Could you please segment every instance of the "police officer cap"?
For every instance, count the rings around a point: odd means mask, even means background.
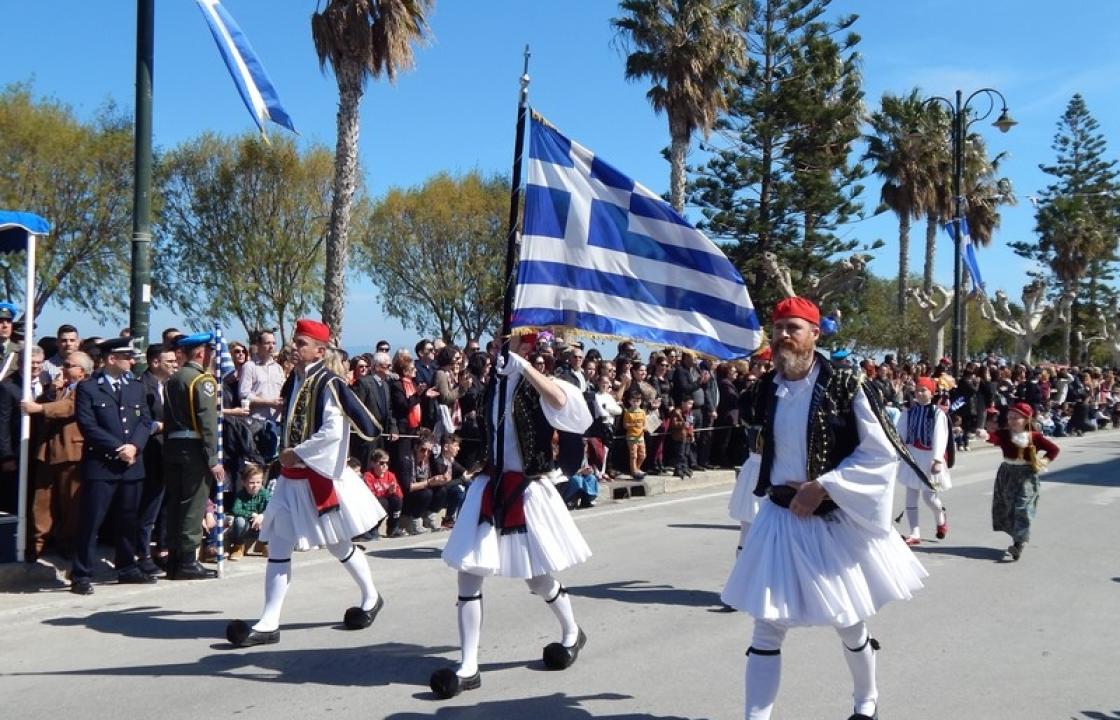
[[[7,302],[0,302],[0,319],[14,320],[19,311],[18,307],[11,303]]]
[[[131,355],[135,353],[135,349],[132,339],[127,337],[109,339],[96,345],[102,354],[118,353]]]
[[[209,344],[213,342],[213,334],[209,332],[205,333],[197,333],[190,335],[184,335],[177,338],[174,343],[175,348],[187,350],[204,344]]]

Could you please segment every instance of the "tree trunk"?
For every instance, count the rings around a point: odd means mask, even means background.
[[[928,357],[931,364],[935,364],[940,358],[944,356],[944,334],[945,324],[935,327],[931,326],[929,331],[928,344],[927,349],[929,353]]]
[[[337,342],[341,337],[345,300],[345,278],[348,250],[348,236],[352,203],[357,184],[359,117],[359,106],[363,91],[361,66],[351,61],[345,61],[334,68],[339,89],[339,103],[337,117],[337,137],[330,220],[325,248],[325,280],[322,319],[331,329]]]
[[[1071,335],[1073,323],[1072,316],[1070,320],[1071,321],[1063,323],[1062,331],[1063,345],[1062,343],[1063,363],[1067,366],[1071,364]]]
[[[687,177],[686,168],[686,160],[690,136],[686,128],[675,127],[681,123],[675,123],[671,117],[670,122],[671,146],[670,156],[671,168],[671,203],[674,209],[683,216],[684,210],[686,181]]]
[[[923,289],[926,294],[931,293],[933,281],[933,267],[937,241],[937,234],[939,227],[939,222],[936,215],[927,216],[925,256],[923,278]]]
[[[907,303],[907,294],[906,294],[908,270],[910,220],[909,216],[901,216],[899,222],[899,271],[897,287],[897,306],[900,322],[905,322]]]

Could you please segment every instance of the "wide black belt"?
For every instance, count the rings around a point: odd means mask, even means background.
[[[779,485],[777,486],[770,486],[767,490],[767,494],[772,503],[780,507],[788,509],[790,506],[797,492],[796,488],[786,485]],[[838,509],[838,505],[830,498],[826,496],[814,511],[813,515],[824,516]]]

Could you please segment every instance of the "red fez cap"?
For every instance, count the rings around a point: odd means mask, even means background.
[[[936,382],[930,377],[922,376],[916,379],[916,386],[920,388],[924,388],[930,392],[931,394],[936,393],[937,389]]]
[[[1019,402],[1014,404],[1009,408],[1009,412],[1014,412],[1028,419],[1033,418],[1033,408],[1028,404],[1024,402]]]
[[[815,325],[820,325],[820,311],[816,304],[809,300],[797,296],[785,298],[776,304],[771,321],[788,318],[797,318],[805,320]]]
[[[330,328],[325,324],[321,322],[306,318],[297,320],[295,328],[295,335],[302,335],[323,343],[329,343],[331,334]]]
[[[772,347],[768,345],[754,354],[753,359],[765,362],[768,362],[772,360]]]

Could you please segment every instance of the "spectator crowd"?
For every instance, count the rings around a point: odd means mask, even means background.
[[[632,341],[619,342],[614,356],[541,332],[529,361],[536,369],[579,387],[595,419],[585,434],[556,433],[554,480],[571,508],[593,506],[601,484],[665,473],[687,480],[696,470],[738,467],[749,453],[741,421],[758,380],[771,366],[768,349],[742,360],[715,363],[671,347],[640,356]],[[453,527],[467,487],[486,461],[481,419],[484,389],[497,359],[498,345],[470,340],[462,347],[424,338],[410,348],[394,348],[383,340],[371,352],[350,356],[339,350],[328,351],[327,367],[345,378],[385,431],[373,441],[352,435],[350,464],[389,513],[381,526],[369,529],[364,540],[436,532]],[[32,417],[29,470],[27,559],[33,560],[50,551],[68,558],[79,552],[84,454],[97,451],[74,408],[77,385],[98,379],[101,369],[118,367],[119,339],[83,338],[78,328],[68,323],[30,348],[33,400],[22,400],[22,347],[10,312],[0,312],[0,512],[16,512],[21,415]],[[1004,363],[994,356],[965,364],[959,377],[953,377],[947,357],[935,365],[898,362],[889,354],[881,364],[866,360],[860,366],[886,405],[901,410],[912,402],[918,377],[930,376],[936,383],[935,401],[949,412],[957,450],[964,451],[991,415],[1003,426],[1008,408],[1021,401],[1033,407],[1038,430],[1052,436],[1078,435],[1120,422],[1120,392],[1113,369]],[[203,527],[213,531],[221,502],[230,558],[268,550],[256,541],[276,467],[283,407],[280,392],[293,366],[291,348],[279,347],[273,331],[258,331],[245,343],[229,343],[235,371],[220,380],[225,491],[208,512]],[[128,462],[138,464],[136,491],[115,497],[114,504],[129,503],[126,514],[114,506],[101,529],[101,540],[118,543],[122,531],[143,572],[155,572],[166,553],[161,431],[164,384],[185,361],[174,340],[183,333],[171,327],[145,351],[146,370],[134,375],[135,353],[120,361],[128,364],[107,375],[141,383],[146,407],[134,410],[149,425],[146,442]],[[205,560],[216,553],[212,534]],[[851,364],[850,355],[832,362]]]

